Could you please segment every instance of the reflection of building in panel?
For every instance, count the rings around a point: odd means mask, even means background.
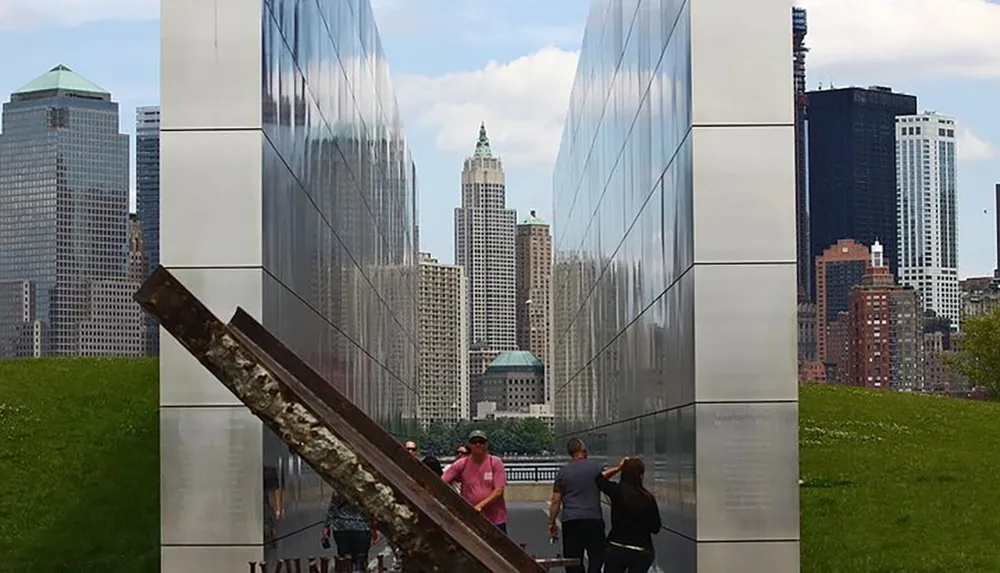
[[[728,572],[736,562],[745,573],[797,571],[799,530],[797,446],[795,120],[788,87],[793,85],[788,3],[771,0],[750,3],[731,0],[678,3],[637,0],[633,2],[593,2],[554,171],[554,243],[552,352],[548,360],[557,435],[583,434],[594,453],[644,455],[655,492],[661,500],[666,528],[655,540],[663,568],[684,572]]]
[[[469,361],[467,297],[467,283],[462,266],[442,264],[423,252],[421,261],[418,298],[420,371],[419,384],[419,420],[423,425],[435,421],[456,422],[461,419],[467,419],[469,410]]]
[[[195,0],[164,0],[161,7],[163,88],[160,122],[160,260],[223,320],[241,306],[359,406],[398,435],[411,430],[417,414],[417,213],[415,172],[368,0],[320,0],[296,4],[229,2],[209,4]],[[247,562],[267,558],[272,569],[277,559],[315,554],[315,529],[302,526],[321,521],[329,495],[326,484],[168,336],[161,339],[161,487],[164,510],[161,515],[162,571],[188,571],[207,560],[218,570],[244,570]],[[215,22],[217,34],[203,34],[200,23]]]
[[[42,355],[68,356],[78,353],[78,327],[89,318],[89,280],[119,280],[126,276],[129,177],[128,136],[119,132],[118,104],[111,99],[110,93],[61,64],[11,94],[10,101],[3,105],[3,132],[0,136],[0,279],[33,282],[35,290],[34,320],[38,320],[43,337]]]

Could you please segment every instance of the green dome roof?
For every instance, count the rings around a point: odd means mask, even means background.
[[[502,369],[541,369],[545,367],[531,351],[506,351],[499,354],[488,367],[489,370]]]

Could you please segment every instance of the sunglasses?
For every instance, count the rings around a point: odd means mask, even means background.
[[[477,438],[469,441],[470,445],[482,445],[486,443],[486,440],[485,440]]]
[[[468,453],[468,451],[464,449],[459,449],[461,450],[456,450],[456,455],[461,456],[467,455]]]
[[[408,451],[412,452],[417,450],[417,448],[413,447],[406,447],[405,449]]]

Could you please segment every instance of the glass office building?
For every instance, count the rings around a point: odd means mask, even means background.
[[[648,482],[658,495],[666,529],[656,537],[661,568],[672,571],[776,573],[799,571],[796,343],[796,244],[791,32],[788,0],[594,0],[589,17],[554,176],[553,397],[559,436],[582,435],[595,453],[609,456],[640,455],[646,460]]]
[[[416,413],[416,178],[368,0],[241,1],[164,0],[162,4],[160,257],[163,264],[225,321],[241,305],[367,412],[392,428],[411,423]],[[249,561],[318,555],[320,528],[330,494],[329,487],[167,334],[161,338],[161,533],[163,572],[245,571]]]
[[[156,106],[136,108],[136,185],[136,199],[138,220],[150,272],[159,265],[160,232],[160,108]],[[147,352],[154,355],[159,352],[159,329],[155,320],[149,319],[147,327]]]
[[[0,290],[7,301],[18,299],[21,313],[0,312],[0,350],[0,357],[78,355],[91,341],[81,326],[92,319],[92,287],[95,281],[122,281],[126,278],[129,184],[128,136],[119,132],[118,106],[108,91],[60,64],[11,94],[10,101],[3,105],[3,132],[0,136]],[[102,354],[119,354],[114,344]]]

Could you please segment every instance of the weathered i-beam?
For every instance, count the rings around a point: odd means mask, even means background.
[[[366,515],[376,521],[395,547],[405,554],[408,564],[428,573],[532,573],[546,569],[477,512],[391,436],[245,312],[239,308],[228,325],[222,323],[167,270],[160,265],[134,296],[143,308],[258,417],[302,457],[326,481]]]

